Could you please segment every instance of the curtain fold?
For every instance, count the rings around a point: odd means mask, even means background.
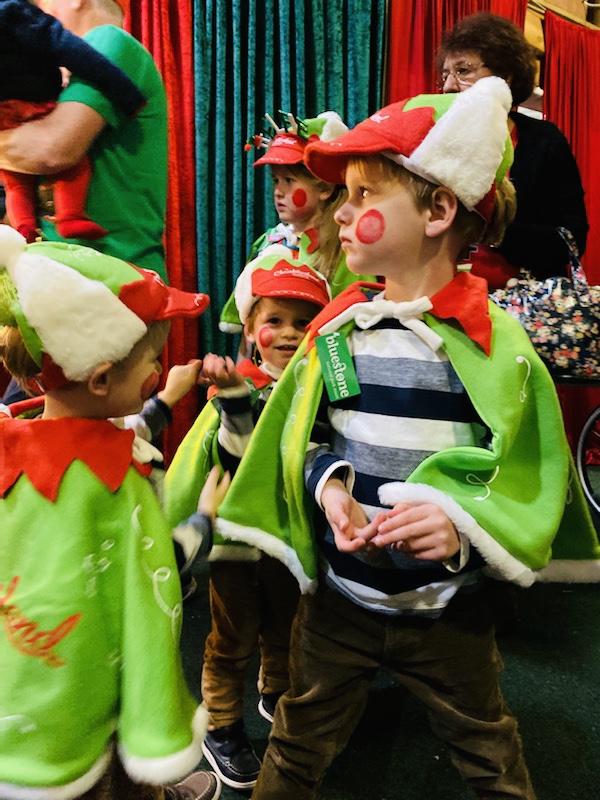
[[[168,102],[169,148],[169,178],[165,238],[166,267],[171,285],[190,291],[197,291],[196,260],[195,165],[194,61],[193,24],[191,0],[168,1],[160,0],[141,0],[131,4],[130,15],[126,19],[126,27],[151,53],[164,81]],[[163,362],[164,370],[177,363],[184,363],[198,355],[198,322],[177,320],[173,323]],[[194,420],[198,409],[198,394],[192,391],[176,406],[173,422],[164,433],[164,450],[167,463]]]
[[[453,26],[460,18],[479,11],[490,11],[513,20],[519,27],[524,28],[528,0],[389,0],[389,57],[387,67],[386,102],[394,102],[419,93],[432,93],[436,91],[435,85],[438,77],[435,65],[435,55],[440,44],[443,32]]]
[[[219,312],[229,296],[254,239],[277,221],[273,206],[269,170],[252,168],[257,153],[244,151],[245,138],[263,129],[265,111],[275,116],[280,108],[306,118],[327,110],[336,110],[351,127],[381,106],[385,41],[386,0],[264,0],[260,3],[244,3],[227,0],[194,0],[194,49],[196,84],[196,172],[199,287],[211,295],[211,308],[201,321],[203,350],[234,353],[235,341],[218,330]]]
[[[581,173],[590,228],[585,255],[582,260],[589,282],[600,285],[600,232],[596,223],[600,210],[600,111],[597,103],[589,102],[589,98],[600,97],[600,31],[572,23],[547,10],[544,19],[545,53],[544,114],[561,129],[571,144]],[[575,448],[579,434],[590,412],[600,404],[600,389],[591,388],[560,386],[559,391],[567,432],[571,445]]]

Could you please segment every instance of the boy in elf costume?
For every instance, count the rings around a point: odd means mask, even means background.
[[[236,284],[235,297],[248,341],[255,346],[255,359],[242,361],[236,368],[232,360],[209,354],[203,359],[203,374],[218,390],[214,402],[209,402],[179,448],[165,479],[165,506],[174,527],[194,509],[201,484],[213,464],[218,463],[233,476],[237,470],[258,419],[274,387],[304,339],[308,323],[330,300],[329,288],[323,276],[292,257],[288,248],[273,244],[245,267]],[[259,713],[271,722],[277,701],[289,685],[288,667],[290,631],[298,600],[298,584],[280,561],[251,547],[224,543],[216,544],[210,555],[210,592],[212,627],[206,642],[202,678],[202,697],[209,714],[209,727],[202,751],[225,784],[241,790],[253,787],[261,765],[244,730],[243,707],[246,670],[258,647],[261,658],[258,686],[260,694]],[[187,550],[190,559],[195,556],[193,538]]]
[[[336,112],[326,111],[314,118],[300,119],[289,113],[281,115],[281,125],[277,124],[270,115],[264,115],[272,129],[272,135],[263,133],[252,136],[245,148],[264,148],[268,151],[254,162],[253,168],[269,166],[273,185],[273,202],[281,222],[266,231],[253,243],[248,260],[252,261],[267,247],[278,244],[289,248],[294,259],[315,269],[327,279],[333,298],[357,279],[373,280],[373,276],[357,276],[348,270],[339,244],[338,226],[334,219],[335,212],[344,201],[346,195],[344,187],[320,180],[309,171],[304,162],[305,149],[310,142],[333,140],[349,129]],[[228,333],[240,333],[243,327],[236,307],[234,291],[222,310],[220,324],[221,330]]]
[[[207,307],[209,297],[168,288],[157,274],[81,246],[47,243],[29,244],[12,227],[0,226],[0,354],[9,371],[22,382],[38,377],[46,392],[43,416],[37,420],[0,417],[0,613],[3,625],[0,646],[0,797],[107,799],[209,800],[219,796],[220,785],[213,773],[195,773],[176,786],[162,787],[189,775],[199,761],[206,719],[186,688],[179,652],[181,592],[171,535],[143,466],[133,456],[133,432],[119,429],[108,419],[137,412],[157,387],[160,373],[159,358],[172,318],[198,316]],[[219,484],[213,472],[198,510],[210,517],[223,496],[226,482]],[[206,515],[192,519],[204,537],[207,531]]]
[[[554,384],[519,324],[488,302],[486,282],[455,269],[464,249],[474,241],[497,242],[514,211],[514,193],[504,177],[513,155],[506,121],[512,95],[504,80],[489,76],[461,95],[421,96],[387,106],[332,143],[307,146],[307,166],[326,181],[346,181],[350,198],[336,214],[349,269],[359,273],[371,270],[385,277],[385,286],[357,284],[332,302],[311,324],[308,339],[276,386],[218,516],[217,528],[225,537],[249,542],[285,560],[304,589],[292,631],[289,690],[278,703],[268,747],[253,798],[315,798],[326,768],[347,742],[365,706],[369,685],[380,664],[393,668],[400,682],[427,705],[434,728],[475,797],[535,797],[523,756],[517,723],[499,692],[499,656],[482,582],[483,569],[522,586],[544,579],[600,581],[600,550],[565,438]]]

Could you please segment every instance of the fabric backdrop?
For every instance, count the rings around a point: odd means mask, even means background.
[[[201,320],[202,343],[206,350],[234,353],[234,337],[218,332],[218,313],[233,290],[234,282],[245,263],[252,241],[277,220],[273,206],[269,169],[251,167],[258,154],[244,151],[245,139],[264,128],[263,117],[265,111],[275,117],[279,108],[302,117],[312,117],[326,110],[336,110],[351,127],[381,106],[385,38],[386,0],[263,0],[259,3],[233,2],[229,0],[194,0],[196,99],[196,153],[198,256],[198,278],[201,289],[210,293],[213,311]]]
[[[196,291],[198,285],[196,262],[194,89],[193,24],[191,0],[142,0],[131,4],[130,16],[125,21],[125,26],[151,53],[164,81],[168,102],[169,152],[169,175],[167,212],[165,236],[166,267],[171,285],[190,291]],[[198,322],[177,320],[173,324],[163,361],[165,371],[174,364],[183,363],[198,355]],[[192,390],[175,408],[173,422],[164,433],[165,458],[169,459],[194,420],[198,409],[198,393]]]
[[[440,45],[443,32],[453,26],[458,19],[478,11],[489,11],[507,17],[523,28],[527,9],[527,0],[389,0],[389,58],[387,66],[387,102],[394,102],[419,93],[432,93],[436,91],[437,71],[435,64],[435,55]]]
[[[590,227],[586,251],[582,260],[590,284],[600,284],[600,230],[597,222],[600,212],[600,110],[597,103],[587,101],[600,96],[600,31],[572,23],[546,10],[545,17],[545,45],[544,112],[564,133],[571,145],[581,172]],[[600,404],[600,390],[579,387],[560,387],[559,392],[569,438],[573,447],[589,413]]]

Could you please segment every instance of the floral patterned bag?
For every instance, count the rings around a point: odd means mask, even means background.
[[[509,281],[509,285],[490,294],[492,300],[520,322],[528,334],[537,352],[553,375],[593,379],[600,379],[600,286],[589,286],[571,233],[563,228],[558,228],[568,245],[571,277],[555,277],[540,281],[529,278],[523,278]]]

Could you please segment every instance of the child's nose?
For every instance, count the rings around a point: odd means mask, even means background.
[[[339,225],[345,224],[343,225],[349,224],[351,217],[351,211],[347,202],[346,202],[335,212],[334,217],[335,222]]]

